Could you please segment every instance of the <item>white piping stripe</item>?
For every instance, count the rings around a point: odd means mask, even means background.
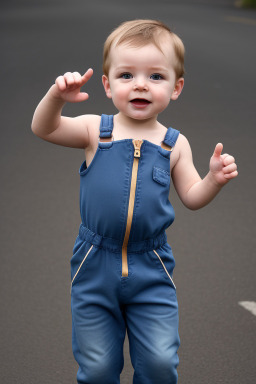
[[[74,281],[82,266],[84,262],[88,256],[91,251],[93,247],[93,245],[92,245],[86,254],[84,258],[79,266],[79,267],[73,278],[71,282],[71,287],[72,289],[72,285]]]
[[[155,250],[152,251],[156,254],[160,261],[167,275],[171,281],[173,285],[175,288],[176,290],[176,287],[172,278],[168,272],[161,258]]]
[[[242,306],[244,308],[249,311],[254,315],[256,316],[256,302],[250,301],[242,301],[237,303]]]

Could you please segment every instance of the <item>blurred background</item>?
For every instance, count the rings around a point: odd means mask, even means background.
[[[123,21],[138,18],[151,18],[163,20],[183,39],[186,49],[185,68],[185,86],[181,97],[159,116],[159,122],[180,130],[190,141],[196,166],[202,178],[208,171],[209,160],[217,142],[224,142],[224,151],[235,156],[238,165],[239,177],[228,184],[210,205],[198,211],[192,212],[185,208],[171,187],[170,198],[176,212],[176,220],[167,233],[176,261],[174,276],[179,301],[181,346],[179,350],[180,364],[178,371],[180,384],[230,383],[235,384],[255,384],[256,317],[239,305],[240,301],[256,301],[255,178],[256,100],[255,96],[256,40],[256,13],[254,9],[240,7],[231,0],[202,1],[140,0],[96,0],[92,1],[80,0],[2,0],[0,6],[0,39],[1,61],[0,65],[1,141],[1,193],[0,323],[1,331],[0,354],[0,383],[5,384],[25,384],[75,383],[77,366],[73,358],[71,345],[70,284],[69,262],[80,222],[79,207],[79,168],[84,158],[84,151],[52,145],[33,135],[30,127],[34,110],[57,76],[68,71],[78,71],[82,73],[89,67],[94,68],[94,75],[86,87],[90,97],[86,103],[66,105],[63,113],[70,116],[88,113],[96,114],[117,112],[105,95],[101,82],[102,48],[107,35]],[[132,383],[133,372],[126,339],[125,346],[125,366],[121,378],[121,384]]]

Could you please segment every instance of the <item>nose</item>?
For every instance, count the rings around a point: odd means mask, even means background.
[[[146,79],[144,77],[141,76],[136,78],[135,77],[134,90],[144,91],[147,91],[148,89],[148,87]]]

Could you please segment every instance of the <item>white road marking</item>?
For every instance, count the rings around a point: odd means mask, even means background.
[[[244,308],[249,311],[254,315],[256,316],[256,302],[250,301],[242,301],[237,303],[242,306]]]

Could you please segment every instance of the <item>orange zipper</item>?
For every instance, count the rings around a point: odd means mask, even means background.
[[[133,140],[134,150],[134,156],[132,172],[131,181],[129,201],[128,208],[128,213],[127,218],[126,229],[123,243],[122,248],[122,277],[127,277],[128,275],[127,247],[132,223],[135,199],[135,195],[137,180],[138,167],[139,163],[140,155],[140,151],[143,140]]]

